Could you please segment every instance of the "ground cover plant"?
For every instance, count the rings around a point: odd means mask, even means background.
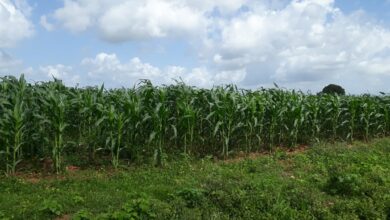
[[[48,175],[26,172],[10,177],[0,176],[0,219],[7,219],[349,219],[390,219],[390,138],[374,139],[369,143],[362,142],[325,144],[321,143],[298,151],[289,151],[279,148],[268,154],[252,154],[247,157],[237,157],[233,159],[216,161],[209,157],[195,160],[185,157],[180,160],[168,160],[163,168],[147,165],[116,170],[110,166],[83,170],[69,171],[59,175]]]
[[[60,80],[30,84],[22,76],[18,79],[9,76],[0,78],[0,167],[6,174],[13,174],[27,165],[39,167],[40,161],[48,161],[50,170],[59,173],[63,171],[67,165],[88,166],[111,163],[114,168],[133,163],[163,165],[165,159],[170,156],[179,156],[183,154],[196,158],[202,158],[209,155],[225,159],[234,154],[268,151],[276,147],[294,148],[298,146],[323,141],[342,141],[367,140],[388,135],[390,130],[390,96],[384,94],[377,96],[364,95],[358,96],[340,96],[329,94],[316,95],[303,93],[298,91],[288,91],[277,88],[273,89],[243,90],[231,85],[207,89],[191,87],[179,82],[175,85],[163,86],[154,86],[148,81],[142,81],[133,88],[107,89],[103,86],[82,88],[64,86]]]
[[[388,219],[390,214],[389,175],[390,141],[387,137],[390,130],[390,96],[383,94],[377,96],[363,95],[359,96],[327,94],[310,94],[280,89],[243,90],[231,85],[206,89],[191,87],[179,82],[175,85],[154,87],[149,81],[142,81],[131,89],[106,89],[102,86],[85,88],[65,87],[60,80],[30,84],[23,77],[3,77],[0,81],[0,210],[0,219],[229,219]]]

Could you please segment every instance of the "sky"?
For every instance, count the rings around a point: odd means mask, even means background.
[[[91,86],[103,84],[107,87],[132,87],[141,79],[150,79],[155,85],[171,84],[180,79],[190,85],[207,88],[214,86],[233,83],[242,88],[274,87],[274,83],[283,88],[316,93],[329,83],[339,84],[352,94],[390,92],[390,26],[390,0],[204,0],[0,0],[0,76],[24,74],[30,82],[46,81],[55,78],[62,79],[67,86]]]

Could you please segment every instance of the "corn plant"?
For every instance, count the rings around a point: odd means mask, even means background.
[[[304,127],[308,130],[306,131],[309,141],[319,142],[320,140],[321,126],[321,107],[321,103],[316,96],[308,96],[305,101],[304,106],[305,104],[305,108],[304,115],[305,113]]]
[[[123,109],[121,110],[124,114],[125,120],[126,121],[124,129],[124,135],[125,147],[129,149],[132,154],[133,158],[137,157],[137,154],[140,154],[142,151],[138,145],[143,145],[138,140],[142,138],[142,134],[140,132],[143,123],[142,112],[142,107],[141,103],[140,98],[137,94],[134,89],[124,93],[122,97]]]
[[[105,128],[108,135],[106,140],[105,147],[110,151],[112,164],[114,168],[118,168],[120,164],[119,158],[120,156],[120,152],[124,149],[123,144],[124,128],[128,121],[125,117],[123,112],[119,112],[114,106],[113,104],[109,104],[105,110],[103,120],[98,121],[101,123],[104,122],[106,127]]]
[[[176,92],[179,96],[177,102],[177,110],[178,108],[177,114],[181,118],[175,117],[182,123],[178,123],[182,133],[184,133],[182,139],[183,137],[183,153],[186,154],[188,153],[188,148],[194,144],[194,138],[195,132],[196,120],[198,116],[198,110],[194,107],[196,97],[192,96],[191,88],[186,86],[183,84],[179,84],[178,90]]]
[[[2,77],[0,83],[0,166],[7,173],[14,173],[21,159],[26,161],[51,157],[57,173],[61,171],[65,159],[69,156],[90,157],[90,163],[106,160],[105,153],[110,153],[109,162],[117,169],[123,160],[131,161],[141,159],[147,161],[152,158],[158,167],[163,165],[164,155],[184,154],[188,156],[205,156],[210,155],[228,158],[232,153],[243,151],[247,153],[255,151],[271,150],[275,147],[290,147],[322,141],[340,141],[368,140],[372,138],[390,134],[390,96],[384,93],[379,96],[369,95],[342,96],[332,95],[316,95],[276,88],[272,89],[242,90],[233,85],[214,87],[210,89],[192,87],[178,81],[175,85],[153,86],[149,80],[143,80],[132,88],[109,89],[94,87],[81,88],[64,86],[59,80],[48,82],[27,83],[24,78]],[[103,153],[98,153],[100,149],[104,149]]]
[[[75,130],[78,130],[78,134],[79,144],[86,147],[89,151],[89,156],[90,160],[94,160],[97,150],[97,146],[98,146],[101,133],[100,121],[103,117],[104,113],[104,109],[103,105],[105,101],[104,100],[104,84],[99,88],[87,88],[84,90],[80,90],[71,101],[72,103],[72,107],[76,109],[79,116],[79,121],[73,124]]]
[[[43,122],[47,125],[48,131],[47,131],[50,144],[52,161],[54,161],[54,167],[57,174],[61,171],[62,167],[62,155],[65,145],[64,136],[65,130],[69,124],[66,121],[66,110],[70,105],[67,95],[64,91],[66,89],[63,85],[61,81],[55,80],[56,81],[48,85],[47,90],[42,90],[41,97],[43,103],[41,115]]]
[[[348,99],[348,112],[346,113],[347,115],[346,123],[348,123],[348,133],[346,138],[351,142],[353,142],[355,138],[356,122],[358,114],[358,110],[360,102],[356,97],[352,97]]]
[[[261,147],[262,138],[261,136],[263,127],[262,126],[263,122],[264,109],[260,99],[256,96],[252,94],[248,94],[245,98],[244,104],[245,102],[246,106],[242,109],[244,113],[244,115],[243,115],[245,130],[248,131],[244,133],[246,145],[246,152],[248,153],[252,151],[254,139],[257,139],[259,148]]]
[[[286,131],[288,136],[288,144],[290,147],[294,147],[298,143],[299,133],[302,128],[304,122],[306,118],[304,113],[305,111],[303,102],[304,102],[303,96],[301,94],[297,94],[293,93],[290,99],[291,100],[286,103],[287,109],[287,118],[286,118],[289,122],[286,127]]]
[[[239,121],[238,115],[241,111],[239,103],[239,99],[240,97],[236,87],[229,85],[224,90],[221,86],[215,90],[215,97],[214,95],[215,104],[212,113],[215,119],[215,125],[213,133],[214,136],[222,140],[222,154],[224,158],[228,158],[230,151],[230,147],[231,141],[235,132],[239,129],[244,126],[243,122]]]
[[[3,79],[2,87],[1,91],[9,95],[8,97],[1,96],[1,104],[0,105],[2,109],[1,113],[0,126],[0,133],[2,137],[3,141],[5,145],[5,151],[2,153],[5,154],[6,162],[6,174],[14,174],[16,170],[16,167],[22,158],[22,146],[25,142],[26,134],[27,107],[25,103],[26,81],[22,75],[19,80],[13,78],[7,79]]]
[[[156,165],[158,166],[162,166],[163,164],[163,149],[165,138],[165,136],[169,128],[168,120],[169,118],[169,109],[165,108],[167,100],[166,99],[167,91],[163,89],[157,91],[157,104],[153,110],[151,114],[153,122],[153,130],[150,137],[150,141],[154,141],[157,147],[155,151],[155,157]]]

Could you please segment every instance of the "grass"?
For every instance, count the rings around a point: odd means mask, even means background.
[[[155,219],[390,219],[390,138],[381,138],[368,143],[357,142],[351,145],[343,143],[329,144],[319,144],[301,152],[290,153],[279,149],[269,155],[223,161],[215,161],[207,159],[193,161],[187,158],[168,162],[162,169],[149,166],[124,168],[117,171],[107,168],[74,171],[58,176],[48,176],[24,173],[11,177],[0,177],[0,219]]]

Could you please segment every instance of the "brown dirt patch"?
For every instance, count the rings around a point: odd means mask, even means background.
[[[65,215],[63,215],[59,217],[55,218],[55,220],[70,220],[71,219],[71,215],[67,214]]]
[[[224,163],[234,163],[249,159],[255,159],[260,158],[265,156],[269,156],[278,151],[283,152],[284,152],[288,155],[292,155],[302,153],[304,153],[310,147],[307,145],[299,145],[293,148],[279,147],[274,148],[272,151],[266,151],[256,152],[246,153],[241,151],[232,157],[225,160],[220,160],[216,159],[215,161],[218,162],[222,161]]]

